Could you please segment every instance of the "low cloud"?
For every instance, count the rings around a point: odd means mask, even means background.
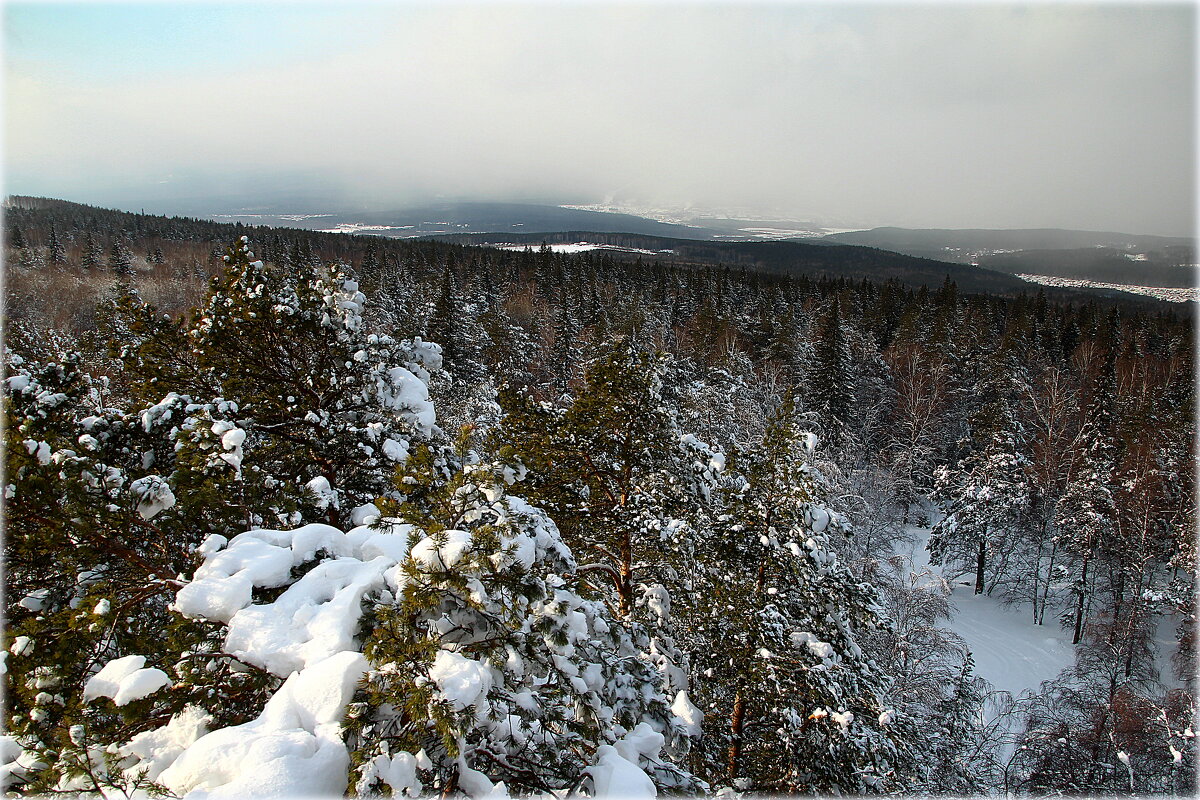
[[[1171,233],[1190,231],[1193,216],[1194,10],[1187,6],[894,6],[468,5],[375,7],[359,45],[342,31],[328,51],[230,70],[213,69],[159,70],[152,63],[119,79],[11,63],[5,80],[8,188],[96,201],[139,193],[188,196],[295,186],[385,206],[434,196],[589,201],[611,196],[667,205],[738,206],[867,224],[955,227],[1057,226]]]

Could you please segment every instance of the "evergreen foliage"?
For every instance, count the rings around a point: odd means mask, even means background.
[[[638,628],[613,619],[603,601],[581,598],[575,560],[548,515],[508,492],[516,477],[510,468],[479,461],[476,454],[464,451],[468,438],[464,432],[456,450],[420,448],[397,478],[405,499],[393,508],[413,548],[397,581],[401,590],[394,602],[380,602],[371,614],[364,651],[373,664],[350,725],[359,767],[357,790],[363,793],[384,782],[396,793],[413,788],[395,783],[395,761],[416,764],[423,753],[417,787],[444,792],[455,788],[476,795],[501,780],[509,792],[548,792],[592,785],[587,768],[614,745],[637,749],[632,742],[650,741],[632,757],[660,788],[694,792],[701,784],[659,753],[664,744],[675,750],[686,735],[661,692],[661,676],[637,651]],[[482,684],[456,696],[452,688],[453,676],[483,670]]]
[[[520,794],[554,791],[605,792],[617,775],[634,776],[640,791],[859,792],[1187,792],[1196,746],[1191,733],[1195,560],[1193,335],[1188,312],[1053,292],[1031,296],[977,296],[948,279],[934,291],[817,275],[771,274],[694,259],[490,250],[449,244],[264,229],[256,258],[241,227],[22,201],[9,216],[6,424],[7,772],[15,792],[192,790],[218,761],[228,792],[246,792],[285,773],[245,759],[249,747],[311,746],[309,790]],[[1078,643],[1076,667],[1009,710],[1025,748],[1002,769],[993,728],[979,723],[989,697],[963,644],[945,630],[950,590],[896,556],[909,524],[933,521],[932,554],[1053,632],[1058,620]],[[1160,660],[1154,632],[1168,613],[1184,623]],[[290,634],[254,645],[252,620],[278,619]],[[131,263],[119,282],[100,274],[106,246]],[[1182,690],[1156,682],[1169,654],[1179,666]],[[337,642],[312,635],[307,613],[320,613]],[[118,672],[149,693],[102,688]],[[265,577],[251,553],[285,566]],[[56,240],[82,269],[59,263]],[[134,270],[130,248],[148,258]]]
[[[880,704],[884,678],[856,640],[879,624],[875,593],[870,586],[856,581],[832,552],[828,537],[849,535],[846,520],[822,504],[827,490],[823,476],[809,464],[817,437],[803,427],[794,398],[789,398],[768,422],[761,442],[736,460],[740,480],[726,490],[725,512],[697,545],[706,553],[694,567],[695,582],[684,612],[694,671],[701,676],[694,695],[715,719],[703,741],[707,768],[733,786],[771,792],[882,792],[903,787],[912,768],[905,740],[912,732],[907,719]]]
[[[126,277],[133,274],[134,270],[132,256],[128,249],[122,244],[120,240],[114,240],[111,246],[107,264],[107,268],[116,275]]]

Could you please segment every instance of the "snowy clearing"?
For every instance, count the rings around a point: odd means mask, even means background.
[[[768,227],[740,228],[739,230],[758,238],[767,239],[810,238],[815,238],[825,235],[826,231],[822,229],[818,230],[806,229],[788,229]]]
[[[975,672],[999,690],[1009,692],[1014,698],[1026,691],[1036,691],[1042,682],[1052,679],[1074,662],[1074,650],[1067,636],[1055,625],[1034,625],[1023,608],[1005,606],[1000,597],[973,594],[973,582],[961,578],[954,582],[950,600],[955,612],[947,627],[966,641],[975,660]],[[934,574],[941,575],[940,566],[930,563],[927,545],[930,528],[910,526],[906,531],[915,539],[911,552],[904,548],[901,553],[912,556],[914,572],[928,566]]]
[[[956,613],[950,624],[951,629],[966,640],[975,659],[977,673],[990,682],[996,689],[1009,692],[1015,697],[1027,690],[1036,691],[1042,682],[1054,678],[1064,669],[1074,664],[1074,652],[1070,641],[1056,625],[1034,625],[1020,609],[1004,607],[998,598],[974,594],[971,586],[957,585],[951,597]]]
[[[1072,288],[1089,288],[1114,290],[1147,296],[1171,302],[1200,302],[1200,289],[1193,287],[1186,288],[1152,287],[1101,282],[1088,280],[1029,274],[1017,274],[1016,276],[1028,282],[1050,286]]]
[[[308,219],[335,216],[331,213],[318,213],[314,214],[215,214],[209,215],[214,219],[277,219],[291,221],[302,221]]]
[[[655,250],[582,242],[570,244],[553,244],[547,245],[551,251],[557,253],[577,253],[595,250],[652,255],[671,254],[675,251],[669,249],[661,250]],[[528,249],[535,251],[541,247],[529,244],[503,243],[501,244],[489,245],[498,249],[513,251],[522,251]]]
[[[333,228],[320,230],[319,232],[330,233],[353,234],[386,231],[411,229],[415,226],[408,225],[404,226],[370,225],[362,223],[341,223]]]

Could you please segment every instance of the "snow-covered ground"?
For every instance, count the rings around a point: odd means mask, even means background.
[[[641,217],[665,223],[691,227],[699,227],[689,221],[696,215],[687,210],[673,208],[653,207],[643,205],[617,202],[610,202],[587,204],[560,204],[560,207],[565,209],[617,214],[623,214]]]
[[[973,594],[973,587],[958,585],[951,598],[957,612],[950,623],[950,628],[965,639],[975,659],[977,673],[990,682],[996,689],[1009,692],[1015,697],[1027,690],[1036,690],[1042,682],[1054,678],[1064,669],[1073,664],[1074,656],[1070,639],[1056,624],[1037,626],[1028,619],[1028,609],[1004,608],[996,598]]]
[[[327,217],[334,216],[330,213],[302,214],[211,214],[212,219],[278,219],[290,221],[301,221],[314,218]]]
[[[1194,287],[1182,288],[1138,286],[1050,276],[1027,274],[1017,274],[1016,276],[1028,282],[1050,286],[1076,288],[1090,288],[1114,290],[1153,297],[1153,298],[1172,302],[1200,302],[1200,289]]]
[[[813,230],[809,229],[794,229],[771,227],[752,227],[739,229],[739,230],[757,238],[776,240],[777,239],[804,238],[816,238],[826,235],[826,229]]]
[[[975,673],[990,683],[996,690],[1008,693],[1015,699],[1024,693],[1036,693],[1041,684],[1056,677],[1074,663],[1074,648],[1070,640],[1070,633],[1053,622],[1039,626],[1032,622],[1029,606],[1006,606],[998,596],[974,595],[973,576],[963,576],[952,582],[953,589],[950,599],[953,612],[947,627],[965,640],[975,661]],[[1158,620],[1154,637],[1160,683],[1167,689],[1181,689],[1185,686],[1174,673],[1170,660],[1177,649],[1177,629],[1181,621],[1179,615],[1167,615]],[[906,531],[912,543],[896,546],[896,553],[911,557],[914,571],[918,573],[927,567],[936,575],[942,574],[938,564],[929,564],[929,554],[926,548],[930,531],[928,527],[908,526]],[[1006,727],[1014,734],[1019,727],[1019,718],[1010,718]],[[1006,749],[1001,755],[1012,754]]]
[[[335,228],[322,229],[318,232],[331,233],[356,234],[364,233],[368,234],[396,230],[407,230],[415,228],[411,225],[398,226],[376,225],[371,225],[360,223],[352,222],[350,223],[340,223]]]
[[[973,581],[963,578],[956,581],[950,598],[954,612],[948,627],[965,640],[975,660],[975,671],[998,690],[1007,691],[1015,697],[1027,690],[1036,691],[1040,684],[1055,677],[1075,660],[1069,636],[1055,624],[1035,625],[1027,608],[1005,606],[999,597],[973,594]],[[929,566],[933,573],[940,575],[939,565],[929,563],[929,554],[926,548],[930,528],[910,526],[907,532],[915,539],[910,550],[906,545],[898,551],[912,557],[915,572]]]
[[[1178,614],[1171,614],[1162,616],[1158,621],[1153,639],[1156,648],[1160,682],[1168,689],[1182,689],[1186,688],[1183,681],[1175,674],[1171,660],[1178,647],[1178,629],[1183,620],[1182,616]]]
[[[570,244],[548,244],[550,250],[557,253],[577,253],[594,250],[599,250],[650,255],[671,254],[673,250],[655,250],[582,242]],[[540,245],[503,243],[490,246],[505,250],[522,251],[526,249],[536,250],[540,249]]]

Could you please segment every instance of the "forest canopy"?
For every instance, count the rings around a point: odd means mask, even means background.
[[[282,231],[110,212],[50,202],[6,219],[5,542],[7,730],[0,759],[9,790],[20,793],[147,791],[210,797],[304,792],[489,797],[575,791],[589,796],[717,793],[1192,793],[1194,767],[1194,339],[1190,320],[1158,307],[1101,301],[962,294],[949,278],[935,289],[694,265]],[[948,627],[954,592],[996,597],[1074,645],[1074,664],[1018,699],[1001,697],[976,673],[970,649]],[[917,567],[902,545],[924,535],[939,574]]]

